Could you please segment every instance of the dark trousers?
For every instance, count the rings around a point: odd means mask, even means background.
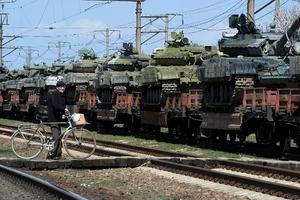
[[[61,134],[61,126],[57,124],[53,124],[52,126],[51,124],[51,129],[53,136],[54,141],[55,139],[54,148],[51,152],[51,156],[58,157],[60,157],[62,154],[62,145],[61,138],[62,140],[61,136],[59,139],[59,137]]]

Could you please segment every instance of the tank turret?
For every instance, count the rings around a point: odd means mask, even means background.
[[[183,31],[179,33],[173,32],[172,31],[171,36],[172,40],[166,41],[167,45],[167,47],[166,47],[154,55],[153,57],[155,61],[155,65],[169,66],[174,65],[180,66],[180,65],[184,66],[185,65],[201,65],[203,60],[202,57],[205,53],[206,52],[205,47],[201,46],[196,46],[190,45],[189,40],[188,38],[184,37]]]
[[[224,53],[230,56],[235,57],[241,55],[250,57],[253,56],[257,57],[268,56],[276,56],[295,55],[299,55],[300,53],[299,49],[300,45],[299,41],[300,39],[299,35],[295,34],[297,29],[300,27],[300,16],[291,24],[285,33],[272,32],[264,33],[257,29],[254,23],[247,18],[244,14],[239,15],[232,15],[229,19],[229,28],[235,28],[239,31],[233,36],[228,36],[225,34],[223,34],[223,38],[219,41],[219,49]]]
[[[149,55],[143,54],[139,54],[136,48],[134,48],[132,43],[123,43],[123,47],[120,51],[115,53],[110,57],[108,61],[104,63],[104,70],[108,69],[116,71],[139,71],[143,68],[149,65],[151,58]]]

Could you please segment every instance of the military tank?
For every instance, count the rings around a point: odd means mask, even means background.
[[[139,123],[140,119],[139,115],[140,99],[140,70],[150,64],[151,57],[144,54],[138,54],[137,50],[133,47],[132,43],[123,43],[123,49],[118,53],[113,54],[103,66],[103,70],[98,75],[95,85],[99,102],[98,107],[97,119],[99,120],[99,125],[107,128],[111,128],[116,123],[124,124],[124,127],[131,130],[139,128]]]
[[[45,87],[44,76],[46,75],[46,71],[48,67],[44,62],[40,64],[28,67],[24,67],[24,72],[28,73],[26,77],[21,79],[17,81],[17,89],[19,92],[19,101],[18,110],[21,116],[28,119],[35,119],[38,110],[39,104],[38,104],[40,97],[40,90],[44,88]]]
[[[188,38],[184,37],[183,31],[179,33],[173,32],[171,34],[172,40],[166,41],[168,45],[162,50],[153,55],[155,65],[148,66],[141,71],[142,80],[141,93],[141,119],[144,131],[150,134],[160,134],[160,127],[168,127],[169,131],[169,134],[184,137],[191,138],[196,137],[196,122],[199,120],[196,116],[194,118],[190,115],[201,108],[201,99],[202,93],[199,80],[197,79],[196,72],[197,68],[203,63],[203,61],[211,56],[216,52],[213,48],[194,45],[190,45]]]
[[[83,49],[78,51],[79,59],[69,63],[54,63],[52,67],[63,69],[63,76],[66,83],[66,94],[67,106],[71,114],[79,112],[85,114],[86,120],[90,123],[96,119],[97,100],[95,88],[93,85],[95,79],[97,75],[96,72],[98,72],[105,60],[104,58],[98,58],[96,54],[93,50]]]
[[[295,118],[291,117],[298,107],[299,87],[299,56],[300,38],[297,30],[300,26],[300,16],[295,20],[287,30],[286,33],[277,33],[273,31],[264,33],[257,29],[254,23],[248,19],[244,14],[239,15],[234,15],[229,18],[229,26],[238,30],[237,34],[230,36],[223,34],[223,38],[219,42],[219,46],[220,54],[208,60],[197,72],[199,80],[202,82],[203,98],[203,108],[201,130],[203,134],[209,138],[213,143],[218,137],[221,142],[226,140],[228,133],[230,136],[230,140],[235,141],[237,135],[242,143],[248,135],[255,133],[257,142],[269,145],[280,141],[282,149],[286,149],[291,138],[298,142],[300,134],[296,130],[295,126],[287,125],[295,123]],[[289,133],[282,133],[283,130],[288,130]]]
[[[4,86],[2,82],[6,81],[7,80],[6,75],[9,71],[6,67],[0,67],[0,113],[1,111],[0,117],[3,113],[3,98],[2,93],[4,90]]]
[[[3,111],[6,115],[11,116],[26,117],[30,115],[31,119],[33,116],[33,114],[37,105],[36,101],[38,100],[38,96],[36,95],[39,85],[39,81],[38,80],[42,75],[45,69],[45,66],[36,66],[32,67],[25,67],[21,70],[14,70],[7,72],[6,76],[5,76],[7,80],[1,83],[1,91],[3,99]]]
[[[56,90],[56,83],[61,80],[64,80],[64,75],[65,77],[64,70],[64,66],[60,65],[56,65],[56,63],[52,63],[52,66],[48,66],[45,70],[43,75],[45,75],[38,81],[42,81],[38,84],[40,84],[38,102],[38,112],[37,110],[38,115],[47,118],[48,112],[48,93],[50,93]]]

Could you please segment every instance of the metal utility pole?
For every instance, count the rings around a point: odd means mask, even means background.
[[[114,33],[115,32],[119,32],[119,38],[120,36],[120,30],[106,29],[104,30],[96,30],[93,32],[101,32],[104,36],[103,32],[105,32],[106,42],[106,60],[110,59],[109,58],[109,39],[110,35]]]
[[[3,50],[2,52],[3,48],[3,25],[8,25],[8,14],[6,13],[0,13],[0,21],[1,19],[0,24],[0,67],[3,67],[3,62],[2,58],[3,56]]]
[[[274,14],[275,18],[274,16],[274,21],[276,21],[276,19],[280,11],[280,0],[276,0],[275,5],[275,16]]]
[[[275,19],[277,16],[279,12],[280,8],[280,0],[272,0],[266,4],[262,7],[258,9],[258,10],[253,13],[256,14],[268,6],[275,1],[275,7],[274,20],[275,22]],[[253,0],[248,0],[248,4],[249,6],[249,1],[255,1]]]
[[[247,9],[247,16],[250,21],[255,22],[254,14],[255,0],[248,0]]]
[[[168,40],[169,24],[169,16],[172,15],[175,17],[176,16],[182,16],[182,22],[183,20],[183,15],[181,14],[174,14],[168,13],[164,15],[154,15],[146,16],[142,16],[142,18],[149,18],[151,19],[148,23],[143,26],[144,28],[147,24],[148,25],[152,23],[158,19],[163,18],[165,19],[165,30],[146,31],[142,31],[142,33],[153,33],[154,35],[152,36],[142,43],[142,44],[146,42],[155,36],[159,33],[163,32],[165,33],[165,47],[167,43],[166,42]]]
[[[57,44],[52,42],[51,42],[48,44],[53,44],[57,49],[58,47],[58,60],[57,58],[58,63],[61,63],[61,48],[66,46],[64,45],[66,44],[70,44],[70,42],[64,42],[58,41],[58,43]]]
[[[142,12],[141,3],[139,0],[136,5],[136,46],[138,53],[141,53],[141,16]]]
[[[141,3],[147,1],[145,0],[84,0],[87,1],[106,1],[110,2],[112,1],[129,2],[136,2],[136,46],[138,53],[141,53],[141,14],[142,12]]]
[[[2,61],[3,55],[3,25],[8,25],[8,14],[6,13],[0,13],[0,67],[3,67],[3,59]],[[17,0],[3,1],[0,0],[0,2],[2,5],[2,9],[4,8],[4,4],[7,3],[15,3],[16,1]]]
[[[26,66],[30,67],[31,63],[31,54],[32,56],[31,52],[31,48],[29,46],[28,50],[28,54],[26,62]]]

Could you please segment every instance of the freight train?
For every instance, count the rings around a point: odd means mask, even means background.
[[[55,63],[50,67],[43,64],[9,72],[1,68],[0,99],[1,116],[6,117],[21,117],[34,119],[36,114],[47,115],[47,94],[55,89],[55,83],[62,78],[67,83],[66,94],[69,111],[84,113],[88,121],[94,128],[111,127],[116,123],[121,123],[130,131],[142,131],[149,134],[165,135],[182,138],[195,143],[204,136],[212,142],[216,141],[225,142],[229,136],[230,141],[235,141],[237,137],[242,144],[250,134],[255,134],[257,143],[271,147],[279,142],[282,151],[288,151],[292,140],[299,148],[300,144],[299,102],[300,94],[299,86],[300,70],[300,35],[297,30],[300,26],[300,16],[295,20],[285,33],[281,34],[272,31],[265,33],[261,32],[245,15],[232,15],[229,19],[229,26],[238,30],[237,34],[233,35],[223,34],[223,38],[219,40],[217,48],[192,44],[184,37],[183,32],[171,34],[172,40],[166,41],[167,46],[158,50],[152,57],[140,54],[129,44],[124,44],[120,52],[107,59],[99,59],[93,51],[81,50],[79,60],[68,63]],[[161,133],[161,127],[167,127],[168,133]]]

